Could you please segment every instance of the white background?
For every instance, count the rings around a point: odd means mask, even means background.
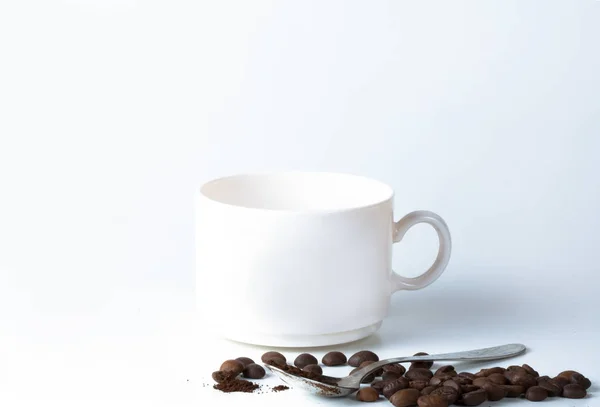
[[[516,362],[528,362],[547,374],[574,367],[598,382],[600,361],[595,345],[600,339],[598,311],[600,198],[600,3],[596,1],[267,1],[2,0],[0,10],[0,398],[18,406],[36,400],[72,405],[208,405],[207,400],[280,405],[303,397],[295,393],[263,395],[223,395],[202,386],[223,359],[245,355],[258,358],[262,351],[210,338],[194,315],[193,193],[199,185],[212,178],[237,172],[300,169],[352,172],[380,179],[395,187],[398,216],[415,209],[433,209],[446,219],[454,238],[451,265],[437,283],[423,291],[397,294],[380,334],[343,348],[349,352],[371,347],[387,358],[424,350],[432,353],[523,341],[532,351]],[[426,226],[414,228],[395,250],[394,268],[416,276],[432,261],[437,240]],[[568,404],[583,406],[600,404],[592,398]]]

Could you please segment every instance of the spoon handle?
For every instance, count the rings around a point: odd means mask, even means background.
[[[520,355],[526,351],[526,347],[521,344],[508,344],[506,345],[458,352],[433,355],[415,356],[403,357],[387,359],[370,364],[352,374],[348,377],[360,379],[364,377],[386,365],[405,362],[422,361],[453,361],[476,360],[480,361],[501,359]]]

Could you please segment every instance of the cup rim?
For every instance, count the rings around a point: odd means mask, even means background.
[[[344,172],[322,171],[273,171],[271,172],[255,172],[237,173],[216,178],[206,182],[200,186],[197,190],[199,196],[211,202],[221,205],[239,209],[276,213],[311,214],[323,214],[340,213],[358,211],[372,208],[393,200],[395,194],[393,188],[385,182],[369,177],[352,173]],[[217,183],[243,178],[258,177],[304,176],[320,176],[353,178],[357,181],[364,182],[377,186],[385,190],[384,198],[374,199],[371,203],[352,205],[347,207],[331,208],[297,209],[285,208],[274,208],[250,206],[237,204],[216,199],[208,194],[206,190]]]

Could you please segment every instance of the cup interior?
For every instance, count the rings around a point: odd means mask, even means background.
[[[393,190],[387,185],[379,181],[360,176],[337,173],[307,172],[291,172],[287,173],[263,174],[250,174],[236,175],[222,178],[206,183],[199,192],[208,199],[228,205],[257,209],[284,211],[336,211],[363,208],[385,202],[393,196]]]

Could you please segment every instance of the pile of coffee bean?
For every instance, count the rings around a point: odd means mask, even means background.
[[[475,373],[457,372],[452,365],[444,365],[432,371],[433,362],[412,362],[408,369],[401,364],[387,365],[363,378],[362,383],[371,385],[361,387],[356,394],[356,399],[363,402],[372,402],[386,397],[394,407],[447,407],[453,404],[465,406],[477,406],[487,401],[498,401],[504,398],[523,398],[535,402],[544,400],[549,397],[560,397],[574,399],[584,398],[591,384],[590,380],[578,372],[571,370],[564,371],[553,377],[540,375],[537,371],[527,364],[483,369]],[[224,391],[250,391],[254,383],[238,378],[241,373],[245,378],[259,379],[265,376],[265,369],[248,358],[239,358],[223,362],[219,371],[213,373],[213,379],[218,383],[213,388]],[[295,358],[293,365],[288,364],[284,355],[279,352],[271,351],[262,355],[261,359],[263,363],[275,366],[289,373],[325,383],[327,382],[323,376],[323,370],[316,357],[308,353],[302,353]],[[329,367],[348,365],[354,368],[350,373],[380,360],[377,354],[367,350],[361,350],[348,358],[342,352],[334,351],[325,354],[321,360],[322,365]],[[414,356],[429,355],[420,351]],[[287,386],[278,386],[278,390],[287,389]]]

